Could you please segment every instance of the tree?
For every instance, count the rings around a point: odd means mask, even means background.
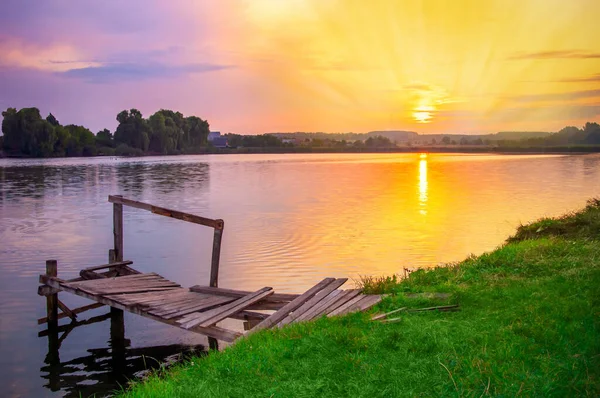
[[[48,113],[50,114],[46,117],[46,121],[48,121],[51,125],[55,126],[59,126],[60,124],[58,120],[56,119],[52,113]]]
[[[444,136],[441,141],[444,145],[448,145],[452,142],[451,141],[450,137],[446,136]]]
[[[102,147],[114,147],[114,138],[112,133],[107,129],[103,129],[96,134],[96,142],[97,146]]]
[[[114,140],[116,144],[123,143],[131,147],[146,151],[148,148],[149,142],[149,138],[148,134],[149,130],[147,122],[142,116],[141,112],[133,107],[130,111],[124,110],[117,115],[117,120],[119,123],[114,135]]]
[[[91,131],[83,126],[73,125],[68,125],[64,127],[69,135],[66,148],[66,156],[92,156],[96,154],[96,142],[95,137]]]
[[[9,108],[2,113],[3,117],[2,130],[5,137],[3,146],[8,152],[14,154],[27,155],[35,157],[46,157],[52,155],[56,138],[54,127],[48,121],[41,118],[38,108],[23,108],[17,112],[15,108]]]

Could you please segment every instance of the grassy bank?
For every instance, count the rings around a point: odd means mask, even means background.
[[[278,330],[264,331],[239,342],[234,347],[179,366],[164,375],[155,376],[126,393],[127,397],[245,397],[249,396],[272,397],[360,396],[367,397],[411,396],[600,396],[600,200],[594,200],[580,212],[557,219],[547,219],[522,227],[499,249],[445,268],[414,272],[408,280],[400,281],[393,278],[365,281],[366,291],[392,293],[375,310],[384,311],[404,307],[421,307],[450,303],[460,303],[461,312],[403,314],[400,323],[383,324],[371,321],[369,314],[357,314],[335,319],[323,319]],[[411,293],[448,292],[444,299]]]

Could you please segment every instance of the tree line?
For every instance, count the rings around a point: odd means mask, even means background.
[[[18,111],[13,107],[1,113],[3,117],[2,126],[3,137],[0,137],[0,147],[10,156],[49,157],[109,155],[174,154],[202,152],[206,148],[209,131],[209,122],[195,116],[184,117],[181,113],[162,109],[156,112],[147,119],[143,118],[142,113],[136,109],[124,110],[117,115],[118,126],[114,133],[105,128],[94,135],[87,127],[70,124],[63,127],[52,113],[43,119],[38,108],[23,108]]]

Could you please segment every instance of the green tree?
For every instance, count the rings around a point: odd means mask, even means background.
[[[96,143],[98,147],[109,147],[113,148],[115,146],[114,143],[114,138],[112,133],[107,129],[103,129],[96,134]]]
[[[130,111],[124,110],[117,115],[117,120],[119,123],[114,135],[114,140],[116,144],[123,143],[133,148],[136,148],[145,151],[148,149],[149,142],[149,138],[148,134],[149,130],[147,122],[142,116],[140,111],[134,108],[133,107]]]
[[[58,120],[56,119],[52,113],[48,113],[50,114],[46,117],[46,119],[51,125],[55,126],[59,126],[60,124]]]

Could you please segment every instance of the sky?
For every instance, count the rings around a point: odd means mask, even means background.
[[[209,120],[211,130],[247,134],[288,131],[363,132],[374,130],[408,130],[423,133],[486,133],[500,131],[557,131],[565,126],[600,120],[600,0],[445,0],[169,0],[87,1],[75,0],[3,0],[0,10],[0,109],[37,106],[44,115],[51,111],[62,124],[82,124],[94,131],[117,128],[116,115],[123,109],[138,108],[146,118],[159,109],[170,109]]]

